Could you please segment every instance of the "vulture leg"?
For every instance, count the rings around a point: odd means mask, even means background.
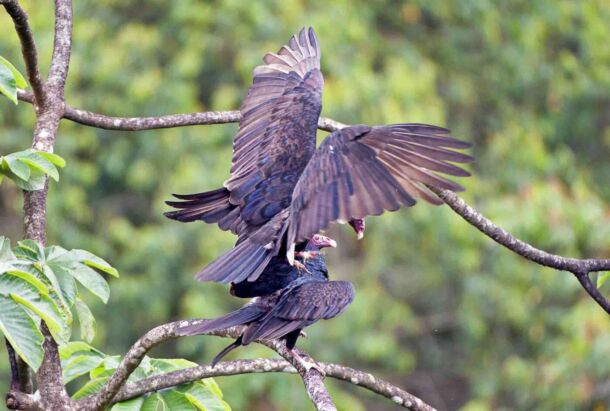
[[[291,349],[290,350],[290,351],[294,358],[305,368],[307,372],[312,369],[312,368],[317,370],[322,376],[326,376],[326,375],[325,371],[312,359],[308,359],[310,360],[304,358],[298,354],[297,350]]]

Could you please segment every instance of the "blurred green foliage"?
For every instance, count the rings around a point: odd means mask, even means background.
[[[83,0],[75,3],[74,47],[66,93],[70,105],[109,114],[130,116],[238,108],[250,82],[250,73],[266,51],[274,51],[302,26],[313,25],[320,39],[325,86],[323,115],[345,123],[424,122],[452,127],[456,136],[473,141],[476,160],[463,197],[497,223],[527,241],[546,250],[572,256],[602,257],[610,255],[610,28],[610,4],[605,0],[552,0],[366,1],[159,1]],[[358,243],[348,228],[331,230],[341,246],[329,252],[331,276],[354,281],[358,292],[355,302],[341,318],[313,326],[300,344],[319,360],[343,363],[371,371],[421,396],[439,409],[492,410],[604,410],[610,408],[610,320],[569,275],[531,264],[493,243],[446,208],[423,205],[368,220],[366,239]],[[134,133],[97,130],[65,121],[61,124],[56,152],[68,161],[60,184],[51,183],[49,211],[49,241],[70,248],[84,248],[108,260],[124,274],[114,282],[108,308],[87,297],[99,322],[95,346],[111,354],[122,354],[140,334],[157,324],[181,318],[218,315],[241,304],[223,286],[197,283],[191,278],[197,270],[233,245],[234,237],[205,224],[179,224],[161,217],[170,193],[201,191],[219,186],[228,175],[232,138],[237,125],[207,126]],[[228,401],[235,410],[307,410],[311,407],[298,377],[287,375],[247,375],[217,379]],[[0,101],[0,154],[28,148],[32,131],[32,106]],[[228,341],[199,336],[165,344],[151,354],[156,357],[182,357],[205,363]],[[346,384],[328,382],[341,410],[395,410],[395,405]],[[19,240],[22,193],[12,184],[0,186],[0,226],[3,234]],[[51,8],[26,4],[44,68],[48,64],[52,43]],[[23,72],[16,35],[4,31],[0,39],[0,53]],[[234,351],[230,358],[270,355],[268,350],[254,346]],[[8,381],[6,361],[1,361],[1,382]],[[9,18],[0,12],[0,27],[12,27]]]

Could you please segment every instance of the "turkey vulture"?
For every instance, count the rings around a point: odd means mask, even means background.
[[[344,281],[329,281],[324,258],[319,252],[314,252],[307,258],[303,259],[304,271],[284,288],[264,297],[256,297],[241,308],[222,317],[201,323],[183,327],[177,330],[178,335],[189,336],[223,329],[239,325],[246,325],[242,333],[235,341],[220,352],[211,363],[212,367],[229,352],[242,345],[246,345],[256,340],[264,340],[285,339],[287,348],[292,350],[303,329],[321,319],[327,320],[335,317],[342,313],[354,298],[354,289],[351,283]]]
[[[464,190],[460,185],[443,177],[437,173],[462,177],[469,176],[469,172],[451,163],[466,163],[472,161],[472,157],[454,150],[468,148],[470,144],[451,137],[447,129],[427,124],[400,124],[381,126],[360,125],[347,127],[331,133],[316,150],[316,130],[320,113],[323,79],[320,69],[320,50],[318,40],[312,28],[304,28],[276,53],[267,53],[263,59],[265,64],[254,69],[252,85],[242,104],[239,131],[234,140],[231,175],[222,188],[197,194],[175,195],[180,201],[167,201],[178,210],[164,214],[169,218],[185,222],[199,220],[218,224],[221,229],[231,231],[239,236],[236,247],[204,268],[196,277],[202,281],[235,282],[256,280],[274,256],[285,253],[292,264],[295,247],[334,222],[350,223],[361,238],[364,229],[364,217],[415,205],[417,196],[435,205],[443,202],[425,186],[438,187],[455,191]]]

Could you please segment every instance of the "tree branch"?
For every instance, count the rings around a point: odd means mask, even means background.
[[[13,21],[15,28],[20,40],[22,52],[26,69],[26,73],[34,94],[37,104],[34,105],[37,106],[42,102],[44,93],[43,89],[44,85],[38,67],[38,57],[35,43],[32,32],[29,25],[27,13],[24,11],[16,0],[0,0],[0,4],[2,4]],[[34,104],[34,99],[30,102]]]
[[[252,360],[241,360],[222,362],[213,367],[205,365],[162,374],[144,379],[124,386],[112,402],[114,403],[127,400],[147,393],[207,378],[253,373],[266,373],[273,372],[296,373],[296,369],[286,360],[274,359],[256,359]],[[405,408],[414,411],[431,411],[435,409],[420,399],[391,384],[368,373],[336,364],[328,363],[317,363],[327,376],[363,387],[375,393],[386,397]]]
[[[188,126],[233,123],[239,122],[242,114],[238,111],[214,111],[167,115],[155,117],[114,117],[96,113],[90,111],[74,108],[66,105],[63,118],[73,121],[80,124],[97,128],[110,130],[131,131],[139,131]],[[340,123],[328,118],[320,117],[318,124],[318,128],[322,130],[333,131],[344,126]],[[23,102],[33,103],[34,99],[32,93],[20,90],[17,97]]]
[[[207,320],[176,321],[156,327],[148,332],[134,343],[101,391],[77,402],[77,410],[101,410],[113,403],[126,400],[145,393],[209,377],[259,372],[298,372],[303,380],[312,401],[318,410],[330,410],[335,408],[323,384],[324,375],[314,368],[307,370],[299,360],[286,348],[284,343],[279,341],[259,341],[285,358],[285,361],[268,359],[246,360],[230,362],[222,362],[215,367],[201,366],[160,375],[141,380],[135,383],[125,385],[128,378],[141,362],[148,351],[159,344],[178,337],[176,330],[181,327],[197,324]],[[408,409],[428,411],[434,409],[418,398],[395,386],[370,374],[340,365],[323,363],[318,365],[329,376],[356,384],[388,398]],[[242,327],[233,327],[205,334],[222,337],[237,338],[242,332]],[[299,356],[309,357],[305,352],[298,350]]]
[[[324,379],[325,375],[315,368],[306,368],[300,360],[295,356],[295,352],[302,359],[309,361],[314,361],[306,352],[295,348],[291,351],[286,346],[285,341],[276,341],[260,341],[260,343],[274,350],[294,367],[301,377],[307,392],[312,402],[318,411],[336,411],[336,407],[324,384]]]
[[[484,234],[515,253],[537,264],[563,271],[568,271],[574,274],[584,289],[606,312],[610,315],[610,304],[607,300],[592,283],[589,277],[590,272],[606,271],[610,270],[610,259],[580,259],[565,257],[549,253],[534,247],[516,237],[497,225],[470,206],[454,192],[444,189],[427,187],[437,195],[459,215],[465,220]]]

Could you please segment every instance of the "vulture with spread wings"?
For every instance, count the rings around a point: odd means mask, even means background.
[[[253,82],[242,105],[239,131],[234,140],[231,173],[223,188],[198,194],[174,195],[181,201],[167,201],[178,210],[164,214],[169,218],[185,222],[199,220],[218,224],[221,229],[229,230],[238,235],[236,247],[208,265],[196,276],[200,281],[237,282],[256,280],[274,256],[284,254],[293,263],[295,250],[313,235],[334,222],[349,223],[361,237],[364,230],[364,217],[415,205],[418,197],[436,205],[443,202],[426,187],[431,186],[457,191],[463,187],[439,174],[462,177],[469,176],[468,172],[452,163],[468,163],[473,158],[456,150],[468,148],[470,144],[451,137],[448,129],[426,124],[399,124],[383,126],[361,125],[346,127],[331,134],[316,149],[316,131],[321,108],[323,78],[320,69],[320,47],[313,28],[304,28],[276,53],[268,53],[264,58],[264,64],[254,69]]]

